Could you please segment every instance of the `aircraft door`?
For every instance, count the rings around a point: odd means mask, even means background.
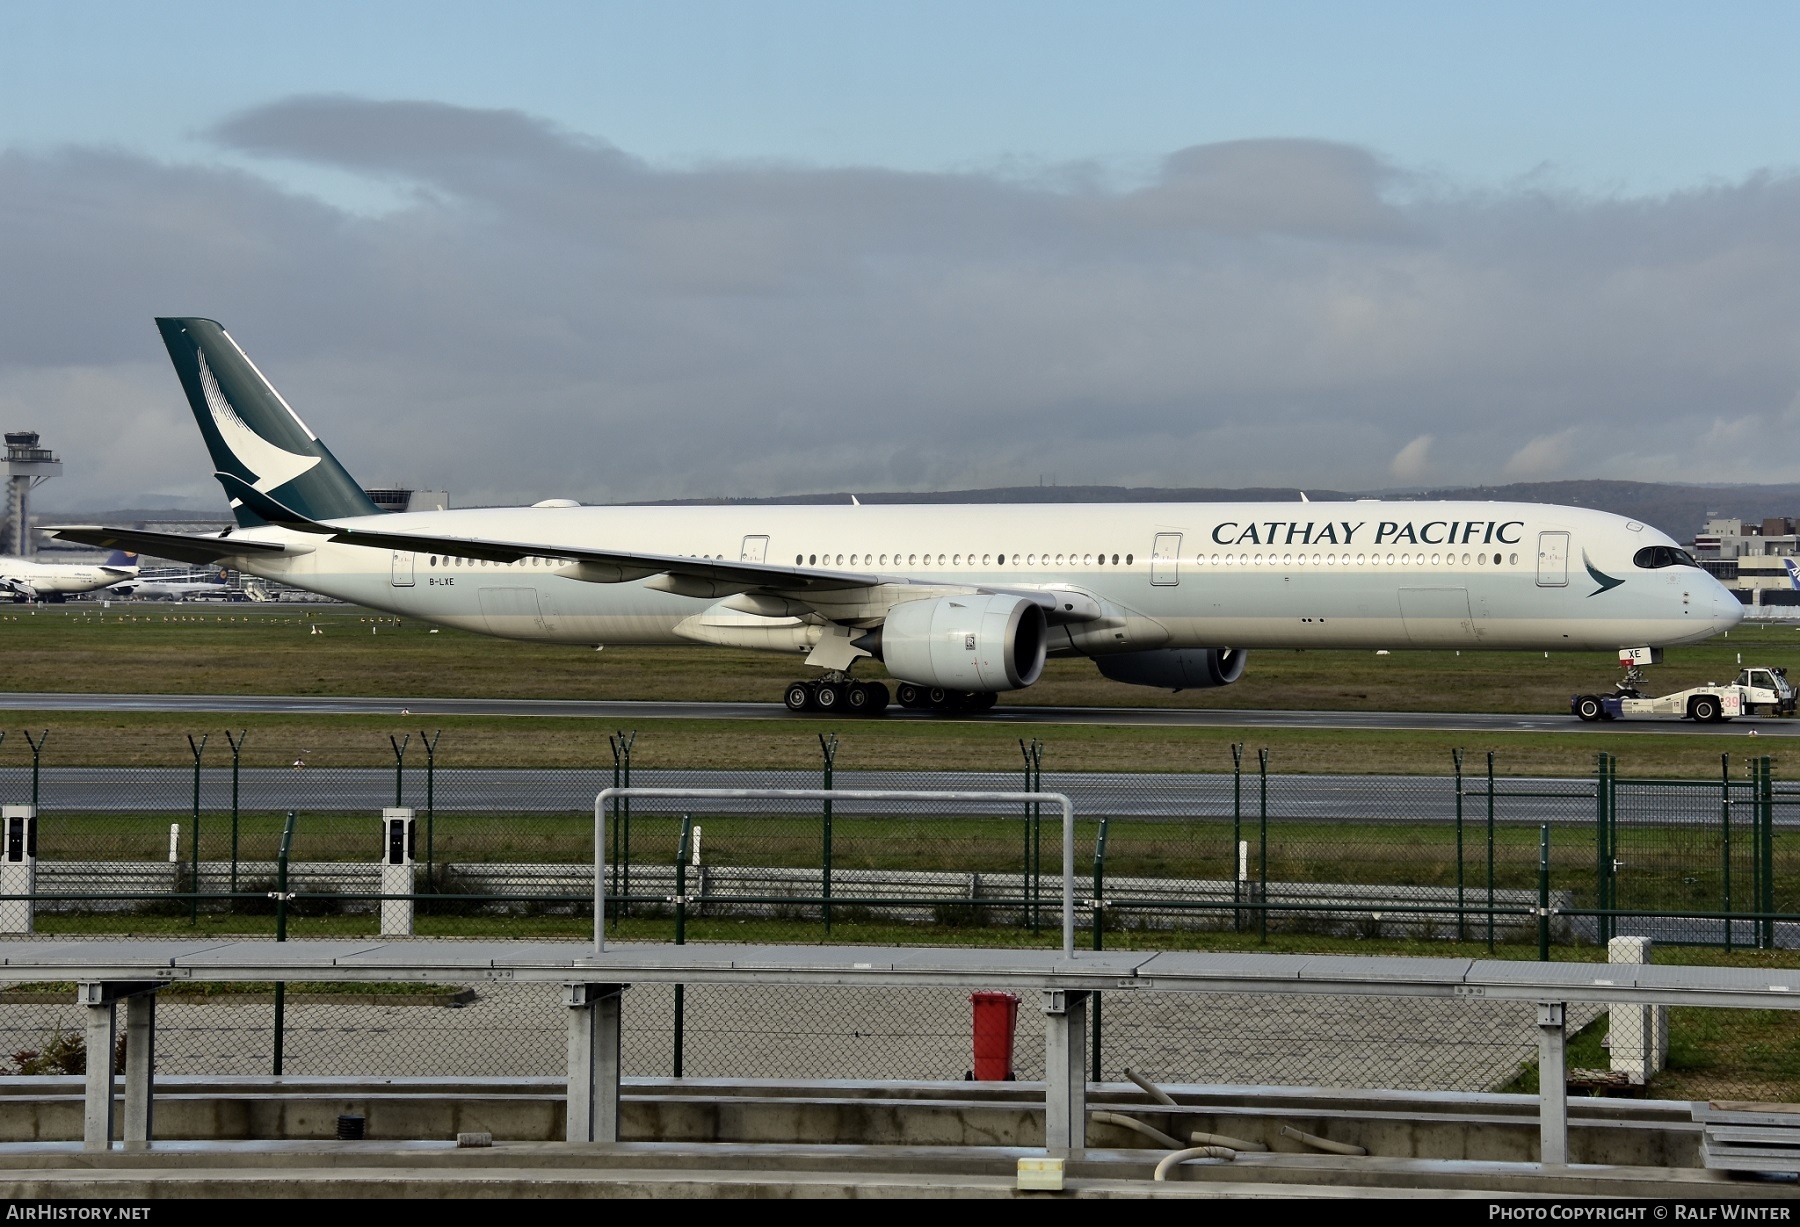
[[[748,535],[743,538],[740,556],[740,561],[751,563],[764,563],[766,559],[769,536],[765,535]]]
[[[1570,534],[1566,532],[1546,531],[1539,533],[1537,585],[1542,586],[1562,587],[1567,585]]]
[[[394,551],[392,555],[391,570],[391,587],[409,587],[415,584],[414,575],[415,553],[406,551]]]
[[[1179,581],[1178,572],[1182,533],[1157,533],[1154,539],[1151,557],[1151,584],[1157,586],[1176,586]]]

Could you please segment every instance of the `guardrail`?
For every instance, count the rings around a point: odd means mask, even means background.
[[[197,940],[90,943],[0,942],[0,983],[75,980],[90,1054],[115,1051],[117,1003],[126,1002],[125,1140],[129,1149],[150,1143],[157,991],[180,981],[291,981],[533,982],[563,985],[568,1014],[569,1141],[613,1141],[618,1139],[620,996],[631,983],[854,986],[893,989],[1001,986],[1040,993],[1046,1022],[1045,1137],[1050,1149],[1078,1149],[1086,1144],[1087,1084],[1080,1040],[1093,994],[1147,992],[1437,998],[1534,1006],[1539,1040],[1540,1163],[1568,1162],[1568,1114],[1565,1081],[1565,1006],[1583,1001],[1618,1008],[1663,1005],[1740,1009],[1800,1010],[1800,971],[1786,969],[1377,958],[1130,952],[1064,952],[896,947],[618,946],[601,955],[575,943],[314,941],[303,943]],[[84,1142],[89,1149],[107,1150],[114,1117],[115,1080],[109,1062],[88,1062]]]

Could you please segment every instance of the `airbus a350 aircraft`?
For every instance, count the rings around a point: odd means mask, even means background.
[[[217,322],[192,317],[157,320],[238,525],[213,538],[91,526],[56,528],[57,536],[199,563],[214,563],[375,608],[497,636],[595,645],[699,643],[791,653],[822,674],[789,685],[788,707],[878,712],[890,701],[886,686],[853,679],[856,662],[875,656],[901,684],[895,696],[906,706],[975,710],[1038,680],[1047,656],[1089,656],[1114,681],[1174,689],[1229,685],[1242,675],[1248,648],[1612,649],[1697,642],[1739,623],[1742,605],[1661,531],[1599,510],[1521,504],[1412,502],[919,506],[586,507],[561,499],[521,508],[382,513]]]
[[[59,602],[67,595],[108,587],[136,577],[139,569],[135,556],[116,549],[104,564],[67,564],[47,563],[28,558],[0,557],[0,593],[10,594],[14,601],[36,601],[42,599]]]

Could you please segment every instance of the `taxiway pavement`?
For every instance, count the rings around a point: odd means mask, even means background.
[[[891,707],[883,719],[893,721],[955,720],[991,724],[1041,724],[1242,729],[1317,729],[1502,733],[1605,733],[1623,736],[1666,735],[1721,735],[1800,736],[1800,719],[1741,719],[1717,725],[1671,718],[1585,724],[1568,714],[1502,714],[1454,712],[1375,712],[1002,705],[986,712],[946,715]],[[822,713],[790,713],[779,703],[335,696],[196,695],[68,693],[0,693],[0,711],[208,713],[221,714],[467,716],[603,719],[610,721],[669,720],[814,720],[828,718]]]

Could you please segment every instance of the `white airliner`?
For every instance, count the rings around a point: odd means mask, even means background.
[[[1411,502],[918,506],[585,507],[560,499],[521,508],[382,513],[217,323],[196,317],[157,320],[238,523],[215,538],[89,526],[54,529],[58,536],[239,570],[371,607],[501,637],[586,644],[708,644],[791,653],[822,674],[789,685],[788,707],[879,712],[891,698],[885,685],[854,680],[856,662],[874,656],[900,684],[896,697],[906,706],[972,709],[1038,681],[1047,656],[1090,656],[1105,677],[1170,690],[1227,685],[1240,678],[1249,648],[1613,649],[1698,642],[1739,623],[1743,606],[1663,532],[1595,509],[1520,504]]]
[[[224,597],[234,591],[221,572],[219,578],[206,580],[179,579],[161,576],[145,576],[140,573],[137,577],[115,585],[115,591],[139,599],[163,601],[178,601],[200,598],[212,599]]]
[[[116,549],[104,564],[58,564],[17,557],[0,557],[0,593],[9,593],[15,601],[37,601],[43,599],[58,603],[68,595],[112,586],[135,577],[139,570],[135,556]]]

